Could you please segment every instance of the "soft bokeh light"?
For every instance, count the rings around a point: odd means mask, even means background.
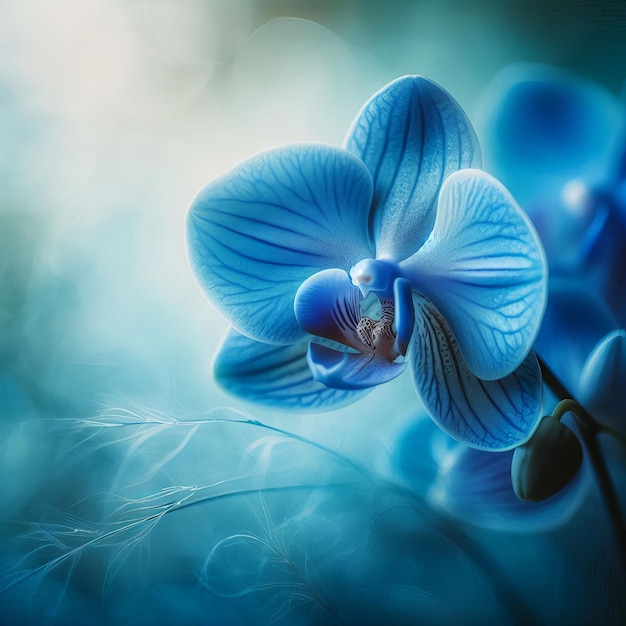
[[[10,2],[2,13],[7,25],[2,41],[4,59],[10,59],[2,68],[4,79],[11,91],[18,97],[40,108],[61,110],[67,114],[82,110],[108,106],[130,81],[130,74],[134,61],[133,36],[125,17],[113,4],[95,0],[84,2],[44,3],[26,0],[26,2]]]

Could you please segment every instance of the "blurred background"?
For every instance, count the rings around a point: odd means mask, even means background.
[[[298,433],[378,467],[386,467],[399,433],[422,412],[408,375],[376,390],[365,400],[330,414],[301,416],[259,410],[226,396],[211,380],[211,360],[226,326],[193,281],[186,259],[183,225],[187,206],[202,185],[255,151],[291,141],[320,141],[340,144],[359,107],[380,87],[403,74],[421,74],[436,80],[459,101],[473,122],[480,117],[482,95],[498,71],[513,61],[533,61],[571,69],[620,95],[626,76],[626,3],[619,0],[474,0],[235,0],[0,0],[0,527],[4,570],[34,548],[24,537],[53,510],[98,522],[109,510],[91,497],[137,484],[150,484],[144,495],[168,485],[188,485],[248,474],[241,453],[255,444],[224,427],[202,429],[156,448],[102,433],[105,429],[85,430],[78,421],[109,414],[199,419],[224,406]],[[1,623],[271,623],[266,603],[222,604],[206,612],[207,597],[197,598],[198,569],[221,536],[217,530],[251,514],[232,507],[192,522],[193,534],[169,524],[148,551],[170,565],[149,565],[159,585],[136,563],[113,588],[104,586],[107,549],[62,571],[39,572],[36,586],[19,584],[0,596]],[[492,560],[528,582],[537,567],[546,573],[516,592],[536,595],[538,623],[564,623],[580,614],[607,624],[616,619],[615,573],[590,539],[598,521],[584,512],[561,544],[551,535],[520,541],[520,555],[499,535]],[[506,624],[501,607],[463,619],[463,601],[494,595],[489,583],[428,605],[426,623],[447,623],[454,618]],[[284,454],[277,467],[309,482],[326,465]],[[410,623],[396,594],[378,605],[381,623]],[[345,499],[326,506],[324,516],[340,530]],[[592,587],[567,577],[572,565],[595,573]],[[560,556],[549,566],[532,559],[556,541]],[[355,569],[371,571],[384,558],[379,554]],[[310,623],[301,616],[284,614],[282,623]],[[101,531],[82,525],[82,538]],[[54,550],[41,553],[42,563],[58,554]],[[327,580],[341,580],[340,565]],[[140,578],[148,596],[135,592]],[[64,532],[79,523],[65,518]],[[374,576],[367,584],[382,594]],[[177,467],[164,467],[176,455]],[[567,557],[574,544],[582,551]]]

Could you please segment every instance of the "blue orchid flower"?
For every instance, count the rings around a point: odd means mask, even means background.
[[[497,180],[480,169],[480,151],[474,130],[460,106],[445,90],[423,77],[407,76],[388,84],[365,104],[349,131],[343,148],[320,144],[292,144],[258,153],[206,185],[191,203],[187,225],[189,256],[197,279],[215,305],[231,323],[214,363],[215,378],[230,392],[249,401],[301,411],[334,408],[357,399],[370,388],[399,376],[410,364],[416,386],[429,414],[451,435],[472,446],[490,449],[510,448],[527,439],[535,427],[541,400],[541,379],[532,346],[540,324],[546,297],[546,265],[542,247],[534,228],[509,193]]]
[[[533,221],[545,247],[552,275],[575,278],[592,290],[600,291],[622,323],[626,325],[626,300],[623,287],[623,268],[626,263],[626,110],[624,103],[600,86],[564,70],[536,64],[514,64],[501,71],[485,94],[482,115],[481,134],[488,170],[506,185]]]

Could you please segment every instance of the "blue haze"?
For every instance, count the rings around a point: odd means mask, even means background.
[[[593,484],[567,522],[547,529],[475,525],[430,500],[429,492],[439,473],[426,435],[405,454],[416,423],[427,419],[406,376],[393,381],[352,405],[327,414],[295,415],[260,409],[227,396],[211,379],[211,362],[226,325],[194,283],[185,253],[184,224],[188,202],[205,182],[258,150],[292,141],[322,141],[339,144],[358,109],[374,91],[402,74],[423,74],[445,86],[474,120],[482,93],[498,70],[515,60],[549,63],[581,73],[619,95],[626,69],[626,7],[623,2],[420,1],[366,2],[260,1],[119,2],[64,0],[58,3],[0,0],[0,582],[0,623],[5,624],[443,624],[626,624],[626,586],[602,503]],[[626,479],[624,448],[607,439],[601,443],[622,488]]]

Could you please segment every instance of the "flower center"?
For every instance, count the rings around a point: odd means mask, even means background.
[[[366,316],[362,316],[356,328],[359,339],[369,348],[381,356],[385,356],[394,359],[397,355],[392,355],[392,350],[396,335],[394,328],[393,329],[395,304],[393,300],[385,299],[380,301],[382,312],[380,319],[375,319]]]
[[[350,271],[350,276],[353,284],[359,288],[364,298],[361,304],[362,315],[356,328],[357,335],[362,343],[370,350],[381,356],[394,360],[400,354],[395,346],[396,334],[395,321],[396,313],[396,304],[394,294],[394,281],[400,277],[400,271],[397,265],[392,262],[378,259],[365,259],[356,264]],[[380,315],[372,315],[372,301],[380,310]]]

